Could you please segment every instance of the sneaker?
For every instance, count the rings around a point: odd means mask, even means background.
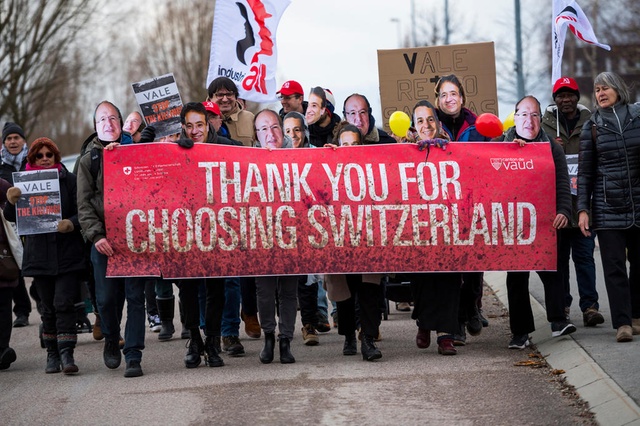
[[[604,323],[604,318],[602,314],[594,307],[590,307],[585,310],[583,314],[583,321],[585,327],[593,327],[599,324]]]
[[[513,335],[513,337],[510,342],[508,346],[509,349],[519,349],[521,350],[531,345],[528,334],[524,334],[522,335]]]
[[[29,325],[28,316],[26,315],[20,315],[19,314],[13,323],[13,327],[16,328],[24,327]]]
[[[121,352],[118,344],[118,340],[106,339],[105,342],[103,352],[103,359],[106,366],[110,369],[115,369],[119,367],[121,362]]]
[[[318,334],[314,327],[310,324],[306,324],[302,329],[302,335],[304,344],[308,346],[313,346],[319,344],[319,339]]]
[[[411,311],[411,307],[410,303],[406,302],[396,302],[395,306],[397,311],[404,312],[409,312]]]
[[[243,346],[239,340],[239,336],[222,336],[222,350],[229,355],[233,357],[243,356],[245,354],[245,350]]]
[[[124,373],[124,377],[138,377],[143,375],[143,372],[141,368],[141,363],[137,360],[133,360],[131,361],[126,362],[126,368]]]
[[[319,311],[318,311],[317,315],[318,321],[316,329],[318,332],[325,333],[330,331],[331,330],[331,326],[329,322],[328,317],[323,313]]]
[[[576,327],[569,322],[565,321],[561,322],[552,322],[551,325],[552,333],[552,337],[558,337],[570,334],[576,331]]]
[[[158,315],[149,315],[148,318],[150,331],[159,333],[160,332],[162,328],[162,324]]]

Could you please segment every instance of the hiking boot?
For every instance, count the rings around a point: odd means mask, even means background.
[[[319,343],[319,339],[318,334],[314,327],[310,324],[305,324],[302,330],[303,343],[308,346],[314,346]]]
[[[257,339],[261,337],[261,327],[257,315],[245,315],[244,312],[241,312],[241,318],[245,323],[245,332],[248,337],[252,338]]]
[[[571,323],[566,321],[560,322],[552,322],[551,325],[552,333],[552,337],[558,337],[570,334],[576,331],[576,327]]]
[[[228,354],[233,357],[243,356],[245,354],[245,350],[243,346],[239,340],[239,336],[222,336],[222,350]]]
[[[121,363],[121,357],[122,355],[120,350],[119,345],[118,339],[113,339],[109,338],[105,340],[103,352],[103,359],[106,366],[110,369],[115,369],[119,367]]]
[[[318,310],[317,316],[318,320],[316,328],[317,331],[323,333],[329,332],[331,330],[331,326],[329,322],[328,317],[323,313],[319,311]]]
[[[357,353],[357,342],[355,332],[345,336],[345,340],[343,348],[343,355],[347,356],[356,355]]]
[[[632,327],[628,325],[625,325],[621,326],[617,329],[616,340],[618,342],[629,342],[633,340],[632,329]]]
[[[530,346],[530,342],[528,334],[523,334],[521,335],[513,335],[513,336],[508,346],[509,349],[519,349],[521,350],[529,346]]]
[[[585,327],[593,327],[599,324],[604,323],[604,316],[593,306],[586,309],[583,314],[583,321]]]
[[[104,336],[101,329],[101,320],[100,316],[96,312],[95,316],[96,318],[93,326],[92,333],[94,340],[98,340],[99,341],[105,338],[104,337]]]
[[[361,352],[364,360],[369,361],[373,361],[381,358],[382,356],[380,350],[376,347],[375,342],[375,337],[363,334],[361,342]]]
[[[139,377],[143,375],[143,372],[141,368],[141,362],[138,360],[132,360],[126,362],[126,368],[124,373],[124,377]]]

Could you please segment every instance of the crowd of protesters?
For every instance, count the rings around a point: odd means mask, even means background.
[[[179,289],[181,337],[189,340],[184,358],[185,368],[197,368],[203,360],[208,367],[224,367],[221,352],[233,357],[246,355],[238,334],[242,321],[249,338],[265,338],[259,362],[272,363],[277,348],[280,363],[295,363],[293,342],[298,309],[300,313],[302,344],[313,346],[320,342],[319,333],[330,331],[329,315],[344,339],[343,356],[360,354],[366,362],[383,357],[375,342],[380,341],[384,274],[358,274],[294,275],[174,280],[106,277],[107,261],[115,252],[105,226],[103,152],[134,143],[171,142],[188,149],[199,143],[222,144],[270,149],[295,148],[347,149],[353,145],[416,143],[419,149],[464,141],[489,141],[476,128],[476,114],[466,107],[465,90],[456,75],[442,76],[435,87],[435,105],[423,99],[412,110],[411,127],[405,136],[390,135],[376,125],[368,97],[354,92],[344,100],[341,115],[332,92],[317,85],[306,94],[299,82],[286,81],[277,93],[282,110],[263,109],[254,114],[246,109],[234,81],[221,76],[210,83],[205,102],[187,102],[181,110],[181,133],[157,139],[155,126],[146,124],[141,114],[134,111],[125,118],[109,100],[98,103],[93,114],[94,133],[87,138],[73,172],[63,166],[56,142],[40,136],[28,145],[23,128],[9,121],[3,126],[0,174],[0,208],[3,213],[0,231],[0,370],[8,369],[18,356],[10,346],[11,328],[28,325],[31,305],[24,278],[32,278],[31,293],[42,321],[40,337],[46,352],[45,373],[75,374],[80,370],[73,355],[78,333],[86,321],[84,297],[89,296],[96,320],[92,329],[94,339],[104,340],[103,359],[109,369],[118,369],[124,354],[126,378],[143,375],[141,364],[147,326],[162,342],[173,339],[176,300],[173,288]],[[562,76],[551,89],[554,103],[543,111],[537,98],[528,95],[515,104],[514,125],[493,141],[516,143],[523,149],[530,142],[547,142],[555,168],[556,217],[551,226],[557,230],[558,271],[537,271],[544,285],[547,314],[553,338],[577,331],[568,317],[573,298],[569,290],[570,261],[573,257],[584,326],[593,327],[606,321],[599,310],[594,257],[595,237],[599,240],[612,323],[618,342],[627,342],[640,332],[640,209],[640,137],[640,106],[630,103],[628,85],[615,73],[603,72],[594,80],[595,111],[579,105],[580,91],[574,79]],[[410,284],[417,348],[427,349],[435,332],[437,352],[453,356],[466,342],[466,333],[476,337],[488,323],[482,312],[483,273],[434,272],[402,274]],[[21,237],[16,234],[16,205],[23,193],[13,182],[14,171],[58,170],[62,216],[55,231]],[[529,298],[529,272],[507,272],[511,335],[509,349],[523,349],[529,345],[534,323]],[[577,177],[570,181],[567,163],[578,165]],[[125,304],[127,312],[123,335],[121,323]]]

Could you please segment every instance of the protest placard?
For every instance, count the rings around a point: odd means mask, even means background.
[[[153,125],[155,129],[156,138],[159,138],[181,132],[180,113],[183,105],[181,99],[175,79],[172,73],[131,84],[137,101],[145,121],[147,125]]]
[[[356,272],[535,270],[556,269],[556,238],[552,223],[555,216],[554,168],[548,144],[531,143],[524,149],[513,143],[455,143],[442,150],[419,151],[415,144],[399,144],[332,148],[267,150],[255,148],[200,144],[186,150],[174,144],[129,145],[105,152],[105,215],[108,238],[116,254],[109,258],[108,276],[162,275],[168,277],[236,276]]]
[[[482,113],[490,113],[498,115],[498,104],[494,47],[494,42],[385,50],[378,50],[378,59],[381,105],[384,129],[389,131],[388,119],[394,111],[403,111],[410,116],[416,103],[421,100],[426,100],[437,106],[434,90],[439,77],[454,73],[462,83],[466,97],[464,106],[478,115]]]
[[[19,235],[27,235],[57,232],[57,224],[62,219],[60,190],[57,169],[49,169],[47,170],[38,170],[13,173],[14,186],[18,187],[23,192],[16,204],[16,222]]]

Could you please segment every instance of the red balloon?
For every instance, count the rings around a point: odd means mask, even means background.
[[[477,117],[475,124],[477,131],[482,135],[486,137],[493,138],[500,136],[503,132],[503,124],[501,120],[495,115],[490,113],[483,113]]]

